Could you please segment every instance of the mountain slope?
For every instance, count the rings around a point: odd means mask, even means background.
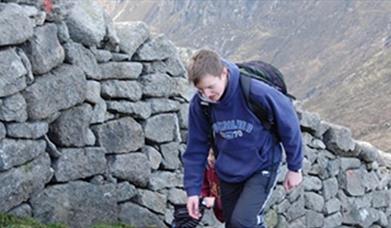
[[[152,26],[154,31],[164,33],[179,46],[198,48],[206,46],[218,50],[223,57],[239,61],[240,60],[260,58],[277,66],[285,75],[291,92],[300,99],[304,100],[304,107],[317,112],[327,119],[348,126],[352,129],[354,137],[369,141],[384,150],[391,151],[390,137],[391,131],[390,124],[391,108],[389,98],[390,71],[391,15],[391,1],[339,1],[335,0],[321,1],[308,0],[294,1],[282,1],[278,0],[268,1],[241,0],[219,1],[206,0],[202,1],[181,0],[131,1],[109,1],[101,0],[102,3],[110,3],[112,16],[117,21],[142,20]]]

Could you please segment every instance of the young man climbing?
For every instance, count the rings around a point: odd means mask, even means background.
[[[288,191],[300,184],[302,180],[301,168],[303,159],[301,134],[298,120],[291,101],[284,94],[260,81],[252,79],[250,85],[250,97],[267,111],[267,119],[272,121],[275,128],[275,132],[265,126],[249,107],[248,102],[242,90],[239,69],[237,65],[224,60],[214,51],[202,49],[193,56],[188,66],[189,79],[198,90],[191,100],[189,110],[189,131],[186,151],[183,156],[184,168],[184,186],[188,196],[187,207],[190,215],[194,218],[199,217],[198,208],[204,170],[206,165],[209,148],[212,146],[218,153],[215,166],[221,185],[221,198],[225,222],[227,228],[256,227],[265,227],[263,220],[263,212],[265,204],[271,193],[277,179],[277,175],[283,151],[286,153],[288,170],[284,182],[284,187]],[[208,104],[209,116],[205,114],[202,104]],[[213,134],[213,141],[209,140]]]

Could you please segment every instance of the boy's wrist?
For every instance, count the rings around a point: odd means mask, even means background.
[[[289,169],[289,171],[296,172],[297,173],[301,173],[302,172],[302,168],[297,168],[299,169]]]

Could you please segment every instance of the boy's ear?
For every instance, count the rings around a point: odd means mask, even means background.
[[[225,66],[223,69],[222,75],[221,73],[221,77],[226,78],[228,75],[228,70]]]

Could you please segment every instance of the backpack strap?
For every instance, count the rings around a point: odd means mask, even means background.
[[[250,96],[251,81],[251,77],[245,76],[241,74],[240,79],[240,84],[247,103],[251,111],[254,113],[264,126],[267,129],[271,131],[275,134],[278,133],[274,129],[274,122],[269,120],[268,117],[268,112],[257,102]]]

